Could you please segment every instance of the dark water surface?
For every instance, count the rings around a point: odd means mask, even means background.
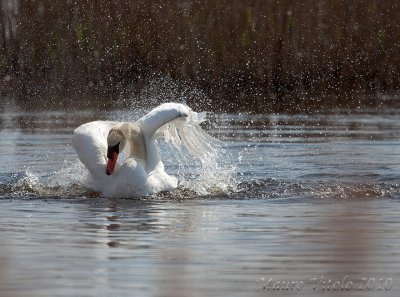
[[[0,120],[0,233],[0,296],[311,296],[400,296],[400,114],[389,110],[348,114],[344,113],[317,115],[286,115],[212,114],[204,129],[226,143],[224,164],[235,168],[231,174],[229,187],[212,190],[204,180],[193,182],[173,193],[133,199],[109,199],[95,197],[81,185],[83,170],[70,144],[73,129],[82,123],[96,119],[133,120],[144,114],[140,112],[116,110],[110,113],[92,110],[74,111],[22,111],[10,103],[2,105]],[[186,176],[191,172],[190,164],[179,168],[169,159],[164,163],[171,173]]]

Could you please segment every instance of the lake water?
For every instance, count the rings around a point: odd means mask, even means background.
[[[1,106],[0,125],[0,235],[0,293],[1,297],[28,296],[327,296],[400,296],[400,113],[385,109],[379,111],[309,115],[304,114],[290,115],[211,114],[203,129],[226,144],[220,158],[221,168],[205,174],[207,178],[196,176],[189,178],[192,168],[190,163],[176,167],[170,150],[165,160],[167,170],[188,180],[175,192],[131,199],[110,199],[97,197],[81,184],[84,172],[70,143],[73,129],[83,123],[96,119],[133,120],[144,114],[130,110],[114,110],[110,112],[91,110],[69,111],[23,111],[10,102]]]

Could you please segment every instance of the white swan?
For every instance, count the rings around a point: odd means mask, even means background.
[[[205,113],[196,113],[183,104],[173,103],[166,103],[159,106],[134,123],[127,122],[97,121],[86,123],[75,129],[72,141],[73,146],[78,154],[79,158],[89,171],[88,186],[105,197],[128,197],[141,196],[162,191],[169,191],[177,188],[177,179],[173,176],[167,174],[161,161],[157,144],[155,140],[157,131],[166,124],[173,127],[174,141],[183,143],[193,155],[204,155],[211,148],[207,140],[216,140],[202,131],[198,124],[205,119]],[[193,139],[184,134],[185,129],[197,130]],[[128,157],[124,160],[118,160],[121,151]]]

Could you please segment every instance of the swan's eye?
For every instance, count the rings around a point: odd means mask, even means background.
[[[107,158],[112,160],[114,155],[114,153],[120,154],[119,153],[119,147],[120,143],[119,141],[116,145],[112,146],[108,146],[107,154]]]

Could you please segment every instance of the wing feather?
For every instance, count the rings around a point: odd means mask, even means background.
[[[143,133],[146,138],[151,138],[159,128],[171,121],[178,118],[186,117],[190,114],[191,110],[190,108],[182,104],[176,103],[164,103],[150,111],[149,113],[141,118],[137,122]]]
[[[72,140],[72,144],[78,155],[80,160],[87,168],[94,178],[101,178],[103,177],[106,164],[107,144],[107,136],[110,130],[117,122],[107,121],[94,121],[82,125],[75,129]]]

